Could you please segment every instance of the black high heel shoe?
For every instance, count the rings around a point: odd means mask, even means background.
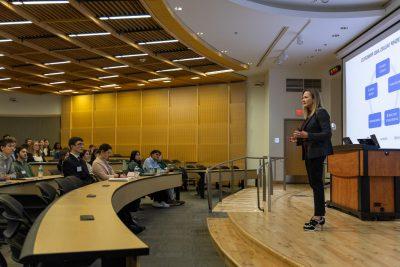
[[[323,230],[323,226],[325,223],[325,218],[323,217],[322,216],[320,220],[311,219],[310,222],[306,223],[305,224],[303,227],[304,230],[307,231],[321,231]]]

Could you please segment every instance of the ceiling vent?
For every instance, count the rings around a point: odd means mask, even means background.
[[[305,89],[316,89],[319,91],[321,91],[321,79],[286,79],[286,91],[289,92],[301,92]]]

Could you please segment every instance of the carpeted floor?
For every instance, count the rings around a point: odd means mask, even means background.
[[[208,215],[207,200],[195,196],[195,191],[181,192],[181,199],[186,201],[185,206],[172,207],[168,209],[156,209],[151,206],[151,201],[147,198],[142,200],[142,207],[144,210],[133,214],[139,223],[146,226],[146,230],[139,235],[139,238],[145,242],[150,248],[150,255],[141,257],[140,262],[141,266],[146,267],[166,267],[170,266],[179,267],[195,266],[214,267],[224,266],[222,259],[219,256],[213,245],[207,229],[206,220]],[[2,246],[1,251],[6,258],[10,267],[17,267],[23,266],[12,261],[8,246]]]

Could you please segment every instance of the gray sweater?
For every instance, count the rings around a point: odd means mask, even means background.
[[[0,175],[3,176],[9,176],[12,178],[16,178],[16,173],[14,169],[12,156],[7,157],[6,155],[1,152],[0,153]],[[0,177],[0,179],[4,178],[5,177]]]

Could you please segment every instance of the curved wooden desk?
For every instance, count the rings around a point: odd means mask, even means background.
[[[39,216],[30,230],[23,247],[20,258],[21,262],[26,263],[38,262],[44,260],[77,259],[84,259],[104,257],[126,258],[126,266],[135,266],[138,262],[136,258],[140,255],[149,255],[149,247],[136,236],[121,222],[116,213],[122,209],[128,203],[154,192],[182,185],[182,177],[180,173],[173,173],[157,176],[143,176],[137,180],[126,182],[114,182],[104,181],[88,185],[70,192],[57,200]],[[85,221],[80,221],[80,215],[93,215],[95,220]],[[97,195],[94,197],[88,197],[89,194]]]

